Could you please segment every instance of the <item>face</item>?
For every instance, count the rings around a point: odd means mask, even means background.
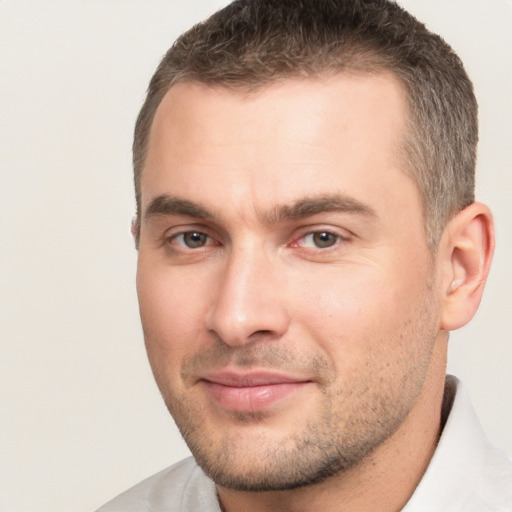
[[[425,237],[419,192],[402,167],[400,145],[406,120],[406,102],[400,85],[390,75],[362,76],[343,74],[328,79],[283,81],[248,94],[191,83],[176,84],[157,108],[141,183],[142,211],[137,283],[142,321],[150,363],[166,404],[200,466],[221,486],[247,490],[289,489],[316,482],[355,466],[395,433],[413,409],[424,384],[439,325],[438,307],[433,290],[434,272]]]

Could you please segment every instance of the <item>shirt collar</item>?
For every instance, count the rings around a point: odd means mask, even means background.
[[[487,441],[466,392],[458,379],[452,376],[447,376],[445,387],[442,418],[445,422],[439,442],[433,457],[420,483],[409,501],[404,508],[402,512],[428,512],[446,510],[469,510],[460,506],[465,503],[474,503],[475,487],[481,486],[482,478],[489,478],[488,474],[484,474],[489,467],[486,461],[488,450],[494,450]]]

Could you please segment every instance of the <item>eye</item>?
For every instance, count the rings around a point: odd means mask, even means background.
[[[190,231],[188,232],[182,233],[172,237],[172,241],[180,245],[190,249],[195,249],[203,247],[207,245],[210,240],[209,236],[204,233],[197,231]]]
[[[301,246],[307,248],[317,248],[321,249],[325,248],[329,248],[333,246],[337,243],[342,240],[342,237],[336,234],[332,233],[328,231],[317,231],[305,235],[302,239],[300,243]]]

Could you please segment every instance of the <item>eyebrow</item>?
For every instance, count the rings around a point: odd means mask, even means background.
[[[264,215],[264,220],[270,224],[276,224],[283,221],[305,218],[326,212],[340,212],[356,214],[369,218],[376,218],[377,214],[371,207],[353,198],[339,194],[330,194],[303,198],[290,205],[277,206]],[[164,216],[182,215],[200,219],[212,219],[217,216],[205,207],[198,203],[189,200],[167,195],[159,195],[150,202],[145,211],[145,218]]]
[[[147,207],[145,211],[145,217],[148,218],[163,216],[181,215],[203,219],[210,219],[214,217],[213,213],[204,207],[194,202],[188,200],[165,195],[160,195],[152,200]]]
[[[373,218],[377,217],[375,210],[369,206],[353,198],[339,194],[331,194],[312,197],[307,197],[299,200],[291,205],[285,205],[277,207],[266,215],[268,222],[274,224],[286,220],[291,220],[303,218],[326,212],[339,212],[359,214],[364,217]]]

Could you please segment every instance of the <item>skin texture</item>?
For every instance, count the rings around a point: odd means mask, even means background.
[[[329,79],[282,81],[248,94],[191,83],[175,84],[156,112],[141,184],[142,210],[137,283],[141,315],[149,359],[164,400],[200,466],[215,480],[225,510],[396,510],[404,505],[420,479],[433,452],[439,434],[448,327],[464,324],[477,307],[482,288],[475,291],[471,304],[452,297],[470,277],[478,282],[487,264],[476,253],[483,248],[491,258],[490,216],[484,207],[475,207],[446,231],[435,257],[428,251],[419,192],[404,170],[399,151],[407,114],[402,88],[390,74],[367,76],[341,74]],[[473,256],[459,247],[454,257],[454,248],[463,235],[474,245]]]

